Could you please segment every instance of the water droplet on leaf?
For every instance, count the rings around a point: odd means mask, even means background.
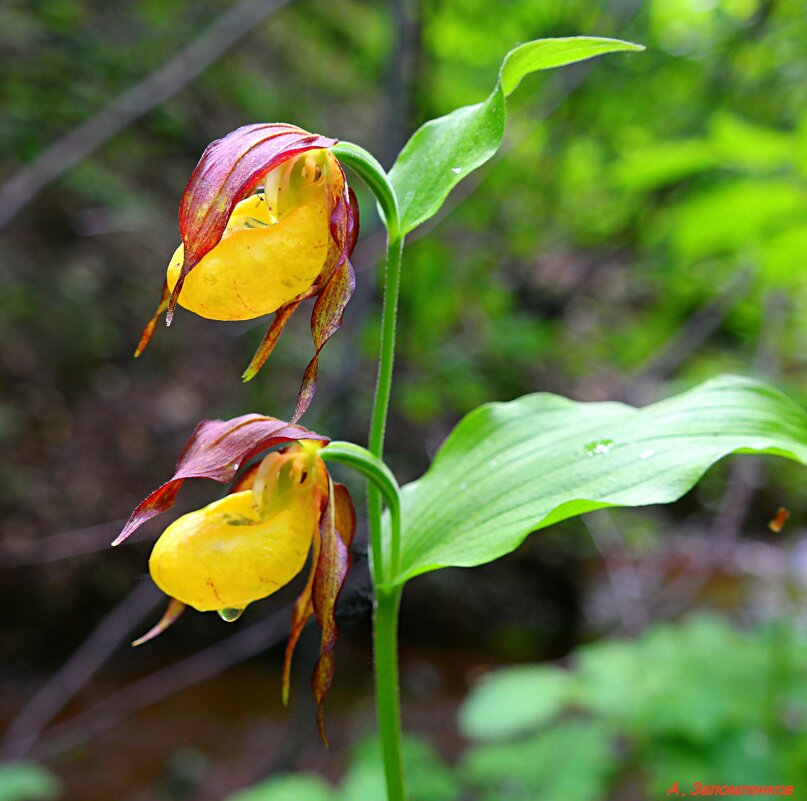
[[[655,453],[656,452],[652,449],[647,449],[640,454],[640,459],[644,460],[649,458],[652,457]]]
[[[242,615],[245,609],[230,608],[226,608],[217,611],[222,620],[229,623],[238,620]]]
[[[601,439],[589,443],[584,446],[585,452],[590,456],[602,455],[609,452],[614,447],[614,441],[611,439]]]
[[[450,170],[455,174],[460,174],[462,171],[460,167],[454,167]]]

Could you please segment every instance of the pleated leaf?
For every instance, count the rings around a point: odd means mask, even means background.
[[[640,409],[620,403],[580,403],[547,393],[532,394],[508,403],[493,403],[478,408],[463,419],[445,441],[426,475],[402,489],[403,529],[402,567],[397,582],[441,567],[482,565],[515,550],[530,532],[595,509],[610,506],[638,506],[672,502],[686,494],[715,462],[734,452],[773,454],[807,464],[807,412],[780,392],[760,382],[736,376],[722,376],[678,396]]]

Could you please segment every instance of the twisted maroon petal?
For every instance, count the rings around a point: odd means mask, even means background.
[[[311,328],[316,352],[306,369],[298,396],[292,422],[297,422],[309,407],[316,390],[319,353],[327,342],[341,327],[345,309],[355,289],[355,274],[349,260],[358,237],[359,225],[358,204],[354,193],[346,184],[343,169],[339,166],[341,180],[337,184],[330,221],[334,257],[332,262],[324,272],[325,282],[312,311]]]
[[[321,739],[327,748],[328,743],[324,725],[324,701],[333,681],[334,669],[334,650],[338,634],[335,612],[337,602],[351,564],[349,547],[352,541],[355,529],[355,511],[349,494],[344,486],[331,484],[331,489],[326,507],[320,522],[320,548],[313,583],[312,607],[322,631],[319,659],[315,666],[312,681],[312,689],[318,707],[317,722]]]
[[[213,142],[206,148],[185,189],[179,211],[179,227],[184,247],[184,260],[179,277],[170,297],[167,318],[169,324],[186,276],[220,241],[232,212],[236,205],[256,188],[266,174],[283,163],[309,150],[332,147],[337,140],[310,133],[291,125],[275,123],[244,126]]]
[[[269,417],[253,414],[248,414],[228,420],[205,420],[198,425],[185,447],[178,461],[173,477],[154,491],[136,507],[123,530],[112,545],[118,545],[146,521],[171,508],[184,481],[190,478],[206,478],[222,483],[230,482],[235,478],[240,466],[257,453],[279,444],[304,439],[328,441],[326,437],[314,433],[305,428]]]

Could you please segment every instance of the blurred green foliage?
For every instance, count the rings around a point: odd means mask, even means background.
[[[354,747],[349,768],[338,788],[333,788],[322,779],[314,775],[290,774],[272,778],[253,787],[231,795],[224,801],[309,801],[362,801],[385,798],[386,788],[380,750],[375,738],[360,742]],[[408,791],[411,801],[458,801],[459,785],[448,767],[444,765],[433,748],[424,741],[416,738],[405,738],[403,745],[403,757],[407,770]]]
[[[570,669],[552,665],[527,665],[491,671],[477,684],[460,708],[458,725],[469,746],[450,770],[422,740],[407,742],[407,767],[413,801],[453,801],[460,798],[478,801],[559,801],[630,797],[661,797],[676,780],[685,791],[693,784],[769,784],[802,786],[807,778],[807,683],[807,639],[784,623],[741,631],[720,617],[700,614],[678,624],[656,624],[635,640],[607,640],[583,646],[572,655]],[[305,801],[333,798],[346,801],[383,797],[382,766],[373,742],[360,745],[336,794],[320,779],[296,776],[278,777],[231,797],[226,801],[273,801],[282,797]]]
[[[29,762],[8,762],[0,765],[0,801],[51,801],[58,798],[60,794],[59,782],[49,771],[37,764]]]
[[[807,696],[804,675],[807,664],[807,640],[783,622],[742,632],[716,616],[698,615],[678,625],[658,624],[635,640],[609,640],[582,647],[573,654],[571,671],[549,665],[495,671],[476,687],[461,710],[460,725],[465,735],[476,743],[462,761],[473,783],[489,789],[491,799],[525,799],[541,791],[541,799],[570,798],[567,782],[577,782],[573,796],[591,800],[618,793],[625,782],[641,780],[648,798],[665,792],[675,780],[686,788],[696,781],[711,784],[803,784],[805,777]],[[505,754],[521,751],[525,759],[510,758],[508,770],[495,771]]]

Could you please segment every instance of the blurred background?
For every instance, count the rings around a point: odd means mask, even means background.
[[[456,189],[439,216],[413,235],[406,250],[388,459],[402,482],[418,477],[455,421],[478,404],[541,390],[584,399],[649,403],[723,370],[758,375],[807,403],[807,10],[801,0],[513,0],[497,5],[481,0],[131,0],[8,0],[0,6],[0,365],[0,595],[5,614],[0,634],[0,798],[76,801],[381,799],[373,726],[368,579],[361,535],[353,575],[342,600],[335,684],[326,707],[331,751],[318,743],[308,685],[319,632],[307,630],[295,666],[291,707],[281,708],[279,666],[293,591],[253,606],[236,624],[190,612],[166,636],[135,651],[127,644],[155,623],[165,603],[147,577],[147,556],[161,524],[148,525],[121,549],[107,548],[136,502],[171,473],[177,456],[198,419],[257,411],[287,418],[312,347],[305,312],[293,319],[266,368],[250,385],[239,380],[267,324],[219,324],[180,311],[136,363],[131,353],[157,302],[166,264],[178,242],[176,212],[186,180],[207,143],[244,123],[281,120],[365,146],[387,166],[419,123],[488,94],[503,56],[517,41],[578,34],[615,36],[646,44],[644,55],[609,57],[527,79],[511,100],[505,144],[500,155]],[[409,584],[402,609],[402,681],[413,801],[590,801],[660,798],[674,782],[793,784],[807,794],[807,638],[804,615],[807,559],[803,470],[775,459],[744,457],[718,465],[692,494],[669,508],[599,512],[536,534],[514,554],[485,568],[436,572]],[[370,198],[356,180],[364,217],[355,263],[359,283],[340,332],[323,351],[318,395],[304,423],[335,438],[365,442],[379,328],[379,269],[385,238]],[[180,512],[217,498],[217,488],[196,483],[182,490]],[[792,513],[781,533],[767,527],[781,506]]]

